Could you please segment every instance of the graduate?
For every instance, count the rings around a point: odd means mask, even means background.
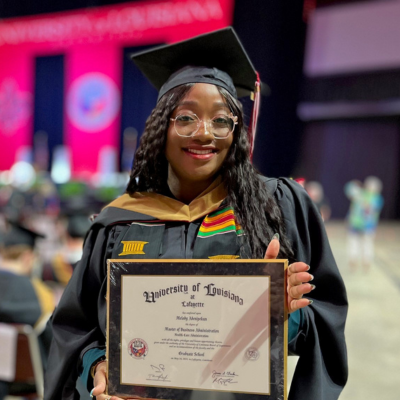
[[[182,42],[157,48],[134,55],[132,59],[159,92],[157,104],[149,117],[136,154],[126,193],[104,208],[94,221],[85,241],[82,260],[78,264],[53,317],[54,337],[45,384],[45,400],[76,399],[75,381],[80,374],[92,396],[99,400],[118,400],[117,396],[105,395],[107,377],[105,356],[106,330],[106,260],[120,258],[201,259],[218,258],[289,259],[287,297],[289,314],[289,352],[300,356],[289,394],[289,400],[316,400],[337,399],[347,380],[347,359],[344,333],[347,305],[345,288],[332,254],[320,215],[303,188],[289,179],[266,178],[260,175],[251,163],[260,94],[260,79],[233,29],[227,28]],[[255,99],[249,131],[245,127],[242,107],[238,98],[252,95]],[[148,242],[140,252],[126,243],[136,241]]]
[[[55,300],[52,291],[40,280],[32,277],[32,271],[37,258],[35,251],[36,239],[44,237],[18,223],[12,222],[7,230],[1,235],[0,244],[0,322],[12,324],[26,324],[40,329],[39,343],[42,356],[43,365],[45,365],[51,341],[51,326],[46,327],[46,321],[55,308]],[[0,381],[0,400],[14,388],[7,382]]]
[[[27,324],[34,326],[53,312],[55,304],[51,290],[39,280],[32,277],[32,273],[37,257],[35,250],[35,243],[38,238],[45,238],[42,235],[29,229],[18,223],[12,222],[9,228],[2,236],[0,242],[0,322]]]

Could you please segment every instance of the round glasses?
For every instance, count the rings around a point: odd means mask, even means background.
[[[229,116],[221,114],[222,115],[216,115],[207,121],[200,120],[196,114],[180,114],[173,118],[169,119],[174,122],[174,127],[177,134],[183,137],[192,137],[200,129],[201,123],[204,123],[205,129],[213,135],[215,139],[225,139],[232,133],[237,123],[237,116],[235,116],[231,113]]]

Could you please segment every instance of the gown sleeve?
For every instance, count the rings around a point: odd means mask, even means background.
[[[79,373],[80,357],[89,349],[93,347],[104,347],[105,343],[106,309],[105,297],[106,293],[106,260],[109,254],[110,242],[113,238],[111,233],[107,235],[107,228],[94,226],[89,232],[85,241],[82,258],[78,264],[64,292],[59,304],[52,317],[53,337],[45,380],[44,400],[67,400],[80,399],[75,389],[76,380]]]
[[[348,374],[347,361],[347,354],[344,333],[348,304],[345,288],[330,247],[323,222],[317,209],[303,188],[294,181],[287,179],[280,179],[275,194],[276,199],[281,208],[286,228],[286,232],[294,252],[295,261],[302,261],[311,266],[310,272],[314,277],[313,283],[317,288],[306,296],[314,302],[302,310],[302,323],[298,333],[289,343],[289,354],[300,355],[296,368],[289,395],[289,400],[336,400],[346,383]]]

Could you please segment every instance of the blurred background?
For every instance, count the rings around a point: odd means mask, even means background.
[[[88,215],[99,213],[103,206],[124,192],[132,162],[147,118],[155,104],[157,93],[129,60],[128,55],[160,44],[170,43],[231,25],[235,28],[270,94],[263,96],[255,146],[254,164],[265,176],[289,176],[303,185],[321,211],[336,259],[348,289],[350,311],[347,328],[350,377],[341,399],[398,399],[396,383],[400,356],[396,341],[400,328],[400,313],[395,306],[400,300],[400,270],[397,264],[400,240],[400,26],[400,0],[164,0],[152,1],[72,0],[42,0],[38,2],[19,0],[0,0],[0,231],[6,239],[13,228],[30,229],[43,235],[28,245],[36,256],[31,268],[21,274],[41,281],[50,295],[47,306],[43,305],[43,295],[36,298],[41,316],[30,325],[44,329],[39,321],[57,302],[79,256],[84,235],[89,225]],[[11,381],[12,372],[0,368],[0,381]],[[7,261],[10,252],[2,252],[0,265],[16,265]],[[246,114],[251,112],[251,99],[243,99]],[[289,379],[297,360],[290,358]]]

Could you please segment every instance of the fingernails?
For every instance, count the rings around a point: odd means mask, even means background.
[[[310,306],[313,302],[314,301],[309,299],[309,304]]]
[[[274,240],[275,239],[279,241],[280,237],[279,233],[275,233],[272,238],[271,240]]]
[[[308,265],[307,266],[308,267],[307,271],[308,271],[312,268]]]
[[[311,274],[309,274],[311,277],[312,278],[308,281],[312,281],[314,278],[315,277]]]
[[[90,397],[93,398],[93,394],[94,388],[90,391]]]
[[[311,284],[311,290],[314,290],[316,287],[314,284]]]

